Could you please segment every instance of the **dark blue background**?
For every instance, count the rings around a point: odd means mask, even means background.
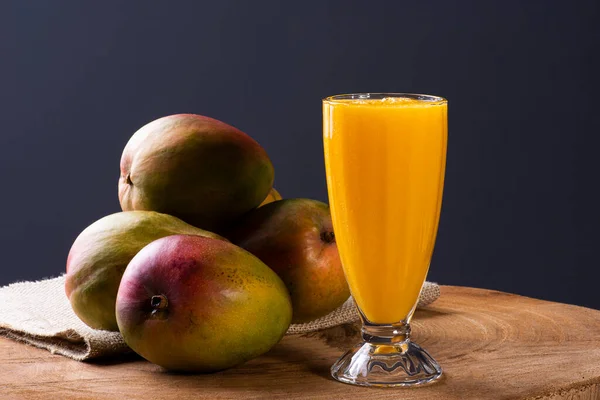
[[[102,2],[5,0],[0,3],[0,242],[0,284],[61,274],[71,242],[84,227],[106,214],[118,211],[117,183],[120,154],[129,136],[143,124],[163,115],[184,112],[201,113],[225,121],[249,133],[268,150],[276,169],[276,186],[285,197],[308,197],[327,201],[321,138],[321,98],[329,94],[366,91],[398,91],[437,94],[449,98],[450,133],[445,196],[437,245],[429,279],[448,284],[493,288],[537,297],[600,308],[600,268],[596,253],[599,216],[598,175],[600,15],[598,1],[313,1],[106,1]]]

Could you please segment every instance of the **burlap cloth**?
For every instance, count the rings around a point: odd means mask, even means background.
[[[91,329],[78,319],[72,310],[64,291],[64,275],[60,277],[33,282],[19,282],[0,288],[0,335],[46,349],[53,353],[60,354],[76,360],[82,360],[125,353],[131,351],[124,342],[120,333]],[[330,314],[309,323],[291,325],[286,334],[302,334],[353,322],[359,318],[351,297],[341,306]],[[417,307],[422,307],[436,300],[440,293],[439,287],[436,283],[425,282]]]

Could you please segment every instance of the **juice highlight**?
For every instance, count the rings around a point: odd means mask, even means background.
[[[369,321],[378,324],[396,323],[410,318],[428,271],[437,232],[444,180],[447,138],[447,104],[445,100],[435,101],[391,97],[384,99],[331,99],[323,102],[325,159],[329,198],[337,244],[347,280],[356,303]]]

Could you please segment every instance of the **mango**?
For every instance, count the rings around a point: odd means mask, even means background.
[[[277,273],[286,285],[290,293],[293,306],[293,323],[304,323],[324,316],[338,307],[348,299],[350,292],[343,271],[334,235],[329,206],[319,201],[307,199],[283,199],[265,205],[246,214],[226,235],[233,242],[256,256]]]
[[[215,232],[220,232],[245,213],[260,205],[271,189],[274,177],[273,166],[264,149],[248,135],[226,123],[203,116],[191,114],[178,114],[161,118],[149,123],[134,133],[124,149],[121,160],[121,175],[119,181],[119,197],[122,210],[150,210],[173,215],[197,227]]]
[[[281,200],[282,198],[281,194],[274,188],[272,188],[265,199],[264,199],[260,205],[261,206],[271,203],[275,201]]]
[[[92,328],[113,331],[118,330],[115,314],[116,297],[121,278],[126,267],[139,250],[156,239],[175,234],[191,234],[225,240],[216,234],[202,230],[188,224],[173,216],[150,211],[132,211],[117,213],[104,217],[88,227],[77,237],[70,250],[67,260],[65,290],[74,311],[81,320]]]
[[[118,291],[116,312],[119,329],[126,343],[136,352],[148,360],[169,370],[196,372],[214,372],[235,366],[266,352],[280,340],[288,328],[292,314],[291,302],[285,286],[275,273],[250,253],[228,242],[196,236],[176,235],[159,239],[146,246],[132,259],[125,272]]]

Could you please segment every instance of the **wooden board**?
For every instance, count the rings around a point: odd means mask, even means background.
[[[495,291],[457,287],[442,287],[442,297],[433,305],[417,312],[413,322],[413,338],[430,351],[443,367],[445,375],[441,381],[430,386],[412,389],[378,389],[355,387],[335,382],[329,377],[329,367],[355,339],[353,327],[339,327],[315,335],[287,337],[268,354],[237,368],[212,375],[181,375],[164,372],[160,368],[133,356],[86,363],[78,362],[0,337],[0,399],[153,399],[157,398],[190,399],[360,399],[545,399],[600,400],[600,311],[528,298]]]

